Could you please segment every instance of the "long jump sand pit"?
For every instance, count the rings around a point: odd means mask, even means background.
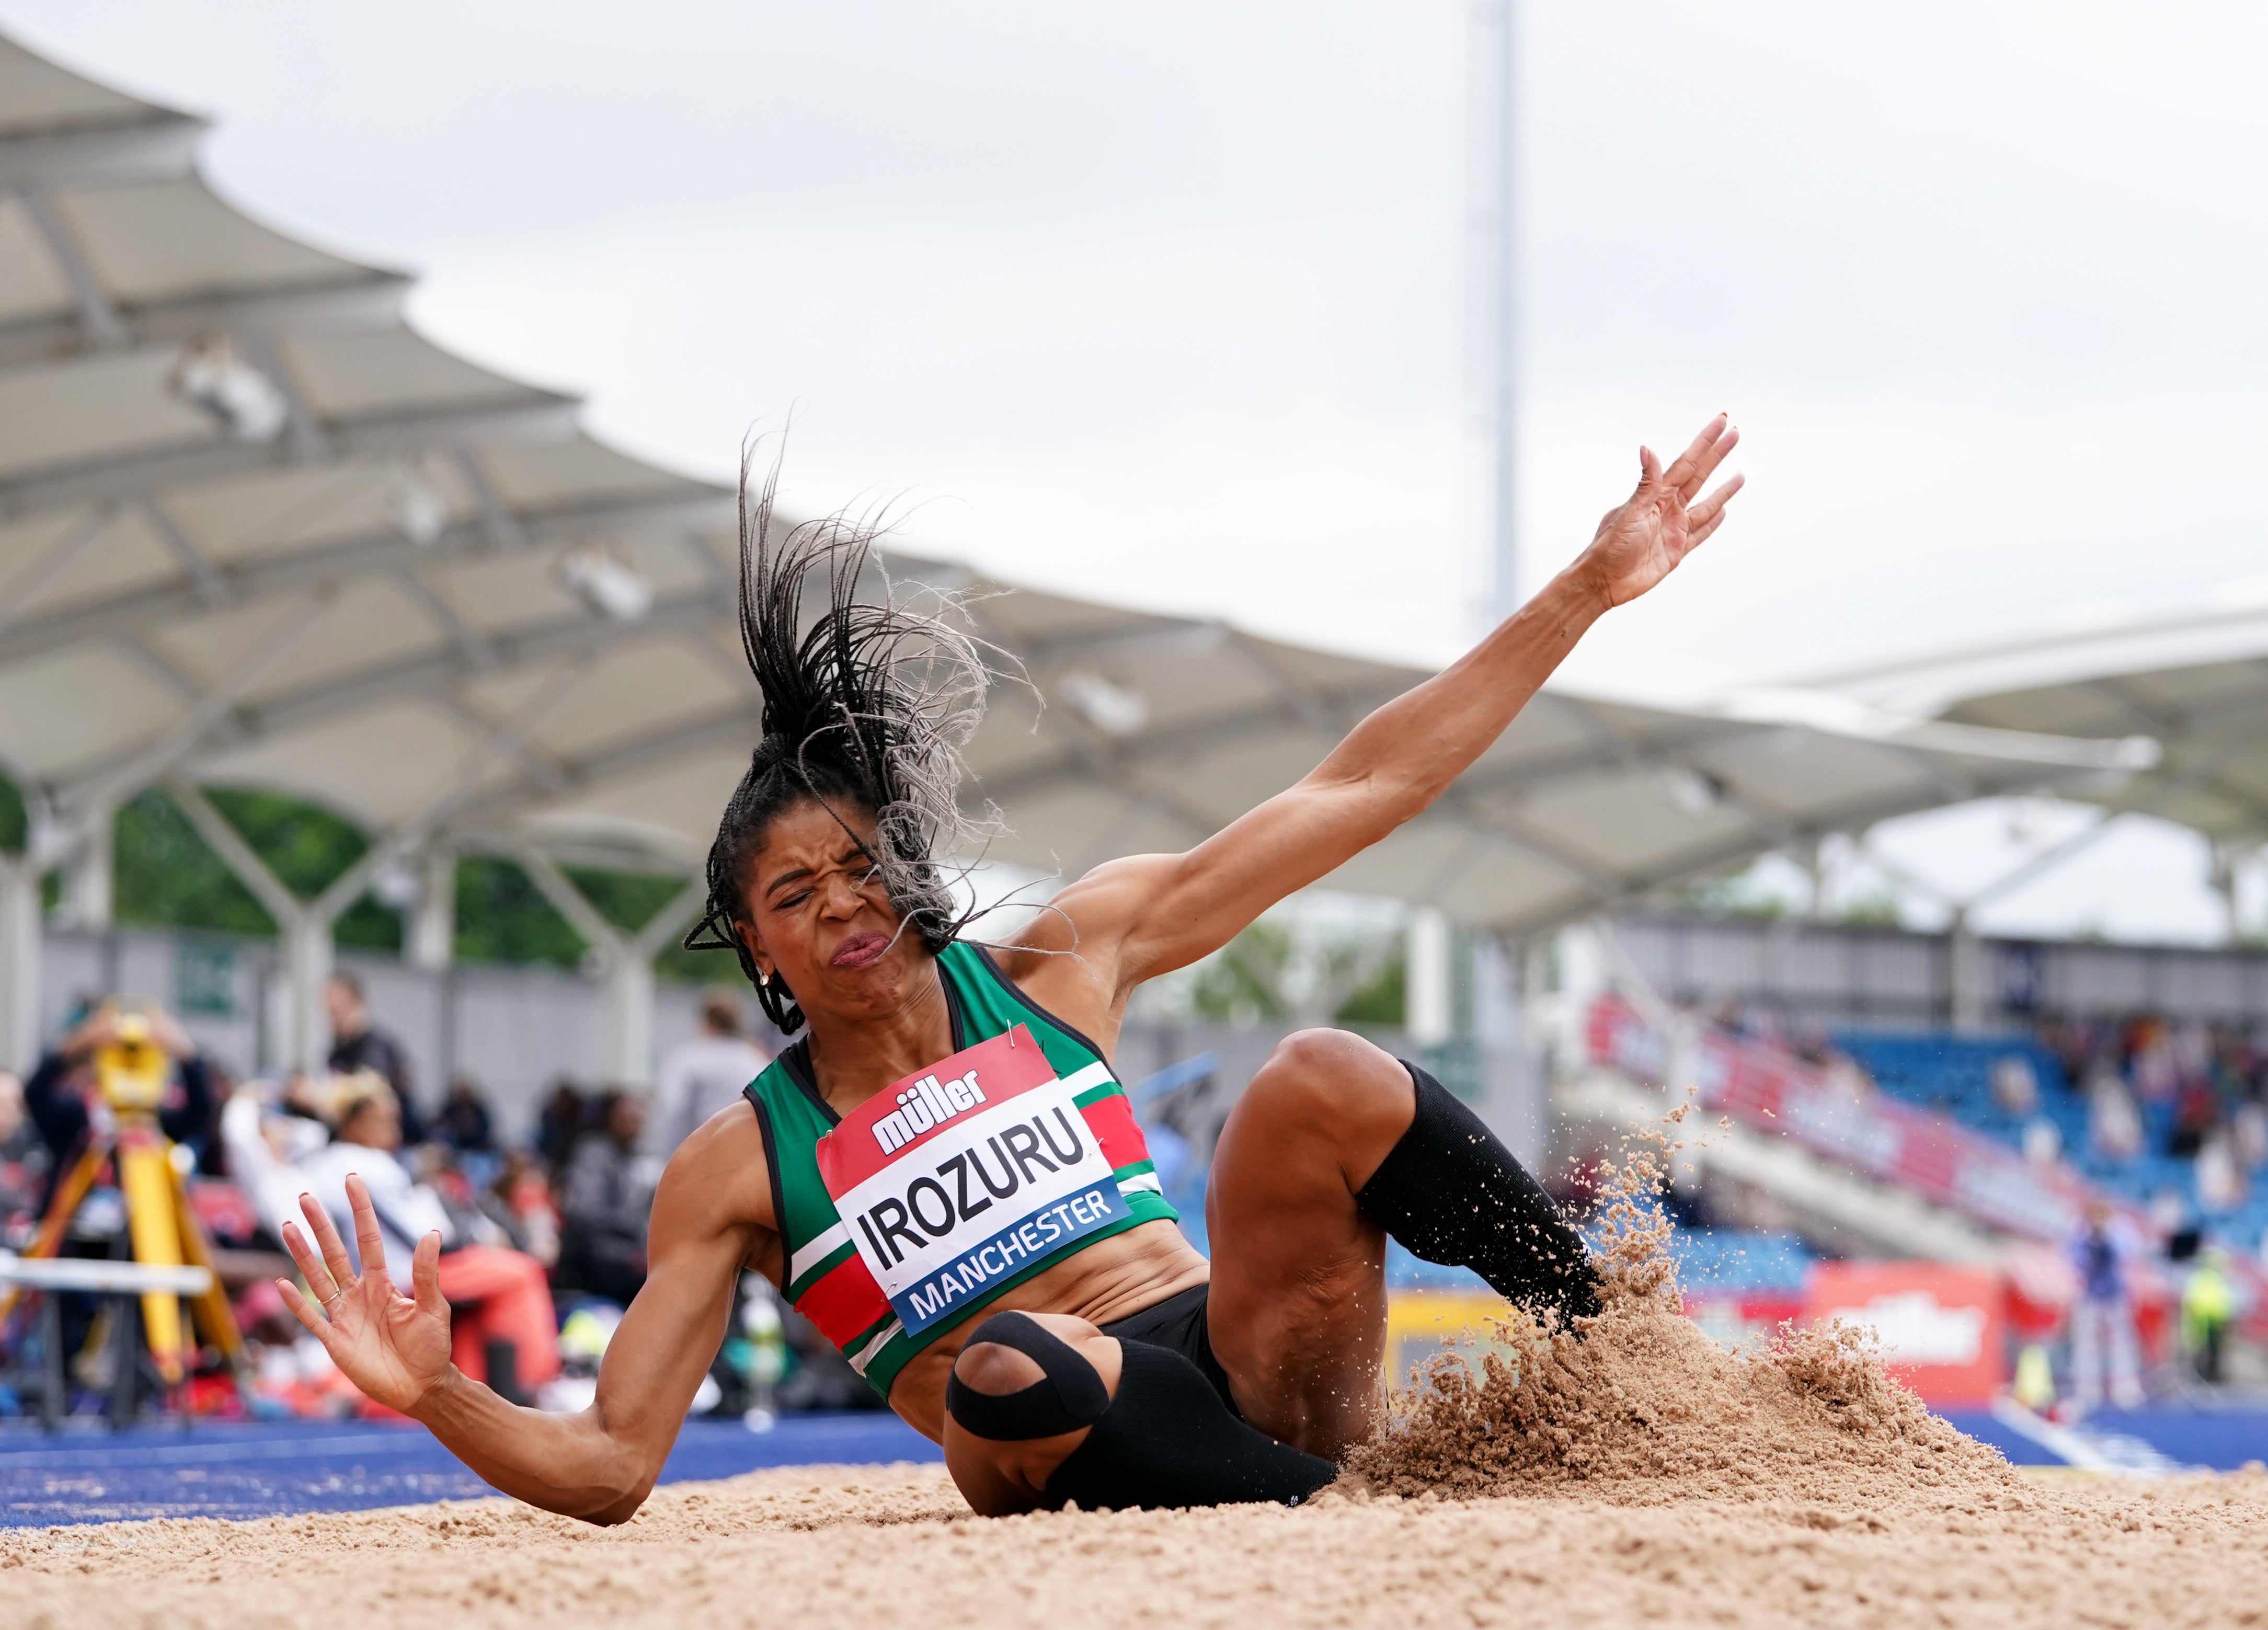
[[[53,1630],[456,1627],[882,1624],[928,1626],[1535,1625],[2102,1626],[2252,1625],[2268,1621],[2268,1476],[2139,1482],[2008,1478],[2001,1487],[1924,1490],[1887,1507],[1877,1499],[1684,1497],[1643,1504],[1566,1494],[1455,1500],[1326,1497],[1313,1509],[1040,1515],[998,1521],[970,1516],[938,1468],[781,1471],[662,1489],[631,1524],[600,1531],[503,1500],[248,1523],[175,1520],[0,1533],[0,1624]]]
[[[656,1626],[1173,1626],[1510,1625],[2268,1626],[2268,1474],[2124,1481],[2023,1477],[1894,1384],[1860,1333],[1841,1327],[1789,1333],[1769,1351],[1729,1355],[1680,1314],[1662,1221],[1625,1197],[1605,1221],[1605,1311],[1580,1340],[1513,1314],[1491,1349],[1444,1361],[1398,1397],[1389,1426],[1353,1456],[1342,1479],[1305,1507],[976,1517],[937,1467],[784,1471],[660,1489],[631,1524],[599,1530],[503,1500],[247,1523],[181,1519],[0,1533],[0,1628],[231,1630],[313,1624],[324,1630]],[[1641,1153],[1624,1195],[1652,1181]]]

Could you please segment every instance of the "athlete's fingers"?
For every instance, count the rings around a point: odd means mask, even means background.
[[[1740,436],[1737,427],[1727,426],[1695,464],[1686,481],[1680,485],[1681,496],[1690,503],[1700,490],[1710,476],[1739,443]]]
[[[1641,477],[1636,491],[1643,495],[1661,480],[1663,473],[1658,458],[1648,445],[1641,444],[1639,453]]]
[[[1664,475],[1666,483],[1688,497],[1705,476],[1705,470],[1700,470],[1700,462],[1716,444],[1729,425],[1728,415],[1720,413],[1707,423],[1684,452],[1670,465]]]
[[[364,1276],[374,1276],[391,1286],[387,1271],[383,1239],[366,1186],[357,1173],[350,1173],[344,1183],[357,1235],[357,1249]]]
[[[1689,530],[1697,532],[1703,527],[1712,525],[1718,520],[1730,499],[1744,484],[1744,476],[1735,474],[1722,483],[1706,497],[1690,506],[1688,511]]]
[[[1705,503],[1709,511],[1697,525],[1691,524],[1689,517],[1688,550],[1697,547],[1716,531],[1722,523],[1727,513],[1725,505],[1743,483],[1743,478],[1736,475],[1720,487]]]
[[[441,1241],[439,1230],[430,1231],[420,1239],[413,1254],[412,1282],[416,1307],[422,1314],[446,1318],[448,1307],[438,1286],[438,1264]]]
[[[287,1307],[307,1331],[329,1346],[336,1333],[328,1320],[320,1316],[313,1306],[291,1281],[280,1279],[275,1281]]]
[[[300,1201],[301,1210],[321,1252],[323,1261],[337,1289],[344,1289],[352,1283],[356,1276],[341,1237],[324,1208],[310,1194],[303,1193]],[[320,1298],[327,1303],[330,1298],[328,1293],[323,1292]]]
[[[339,1289],[332,1274],[298,1224],[287,1219],[282,1225],[281,1233],[288,1252],[319,1301],[327,1300]]]

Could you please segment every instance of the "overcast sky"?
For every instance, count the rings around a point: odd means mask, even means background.
[[[1443,659],[1476,630],[1486,527],[1473,388],[1469,0],[1210,4],[515,4],[0,0],[0,24],[83,70],[217,118],[207,165],[233,201],[293,232],[423,275],[415,319],[441,341],[512,373],[587,393],[599,433],[674,466],[723,476],[747,427],[797,413],[791,495],[806,508],[887,492],[918,499],[912,537],[1010,576],[1380,654]],[[1725,532],[1664,591],[1594,632],[1565,672],[1584,687],[1690,701],[1729,685],[1983,635],[2112,603],[2175,605],[2266,569],[2257,452],[2268,431],[2268,98],[2258,91],[2268,9],[2228,5],[1528,3],[1521,22],[1521,531],[1530,586],[1569,558],[1633,478],[1638,441],[1675,445],[1719,407],[1735,414],[1750,484]],[[2054,912],[2134,931],[2211,931],[2194,899],[2158,927],[2058,885]]]

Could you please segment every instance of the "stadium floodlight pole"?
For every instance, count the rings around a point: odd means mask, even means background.
[[[1476,53],[1489,53],[1487,138],[1481,165],[1487,180],[1481,214],[1488,224],[1487,305],[1489,395],[1487,408],[1491,459],[1491,550],[1489,615],[1491,624],[1510,616],[1518,606],[1516,514],[1517,351],[1515,237],[1515,77],[1517,39],[1516,0],[1494,0],[1474,11]]]

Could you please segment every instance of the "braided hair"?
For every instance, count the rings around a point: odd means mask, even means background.
[[[807,800],[821,803],[857,841],[884,884],[902,932],[912,931],[935,954],[977,914],[952,887],[966,870],[939,863],[939,854],[967,850],[984,825],[963,816],[958,800],[964,747],[983,719],[991,675],[974,640],[957,625],[958,599],[933,590],[934,613],[902,603],[873,551],[885,528],[874,519],[844,513],[780,529],[774,515],[779,462],[752,493],[748,455],[744,454],[740,495],[740,620],[744,653],[762,694],[762,738],[723,814],[706,863],[707,910],[681,942],[687,950],[732,949],[768,1017],[784,1033],[800,1028],[805,1016],[779,973],[762,979],[744,937],[749,869],[777,815]],[[843,822],[845,806],[874,819],[871,841]],[[817,618],[805,627],[806,598],[819,601]]]

